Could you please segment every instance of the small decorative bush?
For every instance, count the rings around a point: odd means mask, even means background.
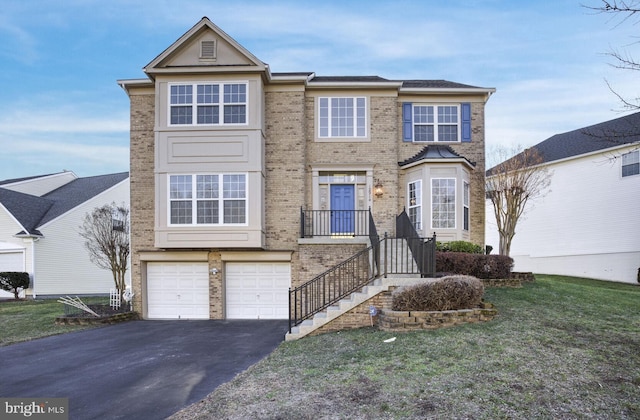
[[[394,311],[443,311],[448,310],[471,309],[479,307],[481,303],[484,293],[484,287],[481,281],[475,277],[462,275],[454,275],[440,278],[430,282],[417,285],[399,288],[392,295],[392,306]]]
[[[0,272],[0,288],[7,291],[14,293],[15,299],[19,299],[19,295],[20,291],[28,288],[30,284],[30,278],[28,273],[24,272]]]
[[[468,275],[483,279],[505,279],[510,277],[513,264],[513,259],[507,256],[499,255],[493,255],[473,254],[457,252],[436,252],[436,271],[442,273]]]
[[[449,242],[436,242],[436,247],[437,251],[446,252],[458,252],[478,254],[483,254],[485,251],[482,246],[470,242],[464,241],[453,241]]]

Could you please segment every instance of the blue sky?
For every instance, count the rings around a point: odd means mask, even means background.
[[[129,100],[115,80],[145,78],[141,69],[205,15],[276,72],[313,71],[318,75],[376,75],[391,79],[443,79],[498,90],[487,103],[486,134],[488,151],[499,145],[533,145],[553,135],[621,116],[621,104],[607,86],[605,79],[618,92],[633,99],[640,93],[640,83],[635,72],[614,69],[606,53],[614,49],[633,54],[636,22],[594,13],[580,4],[599,6],[600,0],[498,0],[332,1],[259,1],[198,0],[192,1],[64,0],[3,0],[0,9],[0,180],[70,170],[82,177],[128,170]]]

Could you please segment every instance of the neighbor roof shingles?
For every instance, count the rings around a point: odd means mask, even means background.
[[[24,228],[27,234],[40,235],[38,228],[57,217],[128,178],[128,172],[119,173],[76,179],[41,197],[31,195],[13,191],[5,188],[0,188],[0,202],[18,221]]]

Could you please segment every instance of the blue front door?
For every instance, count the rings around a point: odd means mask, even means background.
[[[355,232],[354,227],[354,216],[355,190],[354,185],[331,185],[331,234],[352,234]]]

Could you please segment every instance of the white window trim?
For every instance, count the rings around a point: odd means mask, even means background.
[[[167,225],[171,227],[220,227],[243,226],[248,226],[249,208],[249,178],[248,173],[240,172],[231,172],[227,173],[173,173],[167,175]],[[218,212],[219,216],[217,225],[213,223],[201,224],[197,223],[197,182],[196,180],[198,175],[219,175],[219,197],[214,199],[219,201],[219,207]],[[225,199],[223,196],[223,177],[226,175],[245,175],[245,223],[224,223],[224,203]],[[192,205],[192,223],[188,224],[176,223],[178,224],[171,223],[171,191],[171,176],[191,176],[192,195],[191,199]],[[229,200],[242,200],[234,198]],[[174,201],[187,201],[177,199]]]
[[[457,203],[458,199],[457,188],[457,178],[440,178],[442,177],[434,178],[436,177],[430,179],[430,186],[431,190],[430,193],[431,199],[430,214],[430,221],[431,229],[453,230],[457,228],[458,214]],[[434,199],[433,182],[435,180],[454,180],[454,227],[434,227],[433,210]]]
[[[424,224],[422,218],[423,213],[422,186],[422,180],[416,180],[407,183],[407,208],[410,210],[417,207],[417,219],[419,226],[415,230],[422,230]],[[416,199],[416,203],[412,205],[411,201],[410,192],[411,190],[410,185],[415,184]]]
[[[463,181],[463,200],[462,227],[463,231],[470,232],[471,228],[470,200],[471,189],[470,188],[470,183],[466,181]],[[465,209],[468,216],[468,220],[465,220]],[[467,229],[465,229],[465,221],[467,222]]]
[[[239,81],[207,81],[185,82],[172,82],[167,84],[167,126],[172,127],[190,127],[219,126],[244,126],[248,125],[249,117],[249,106],[250,100],[249,83],[244,79]],[[219,106],[219,122],[210,124],[197,124],[197,85],[218,85],[220,101],[217,105]],[[171,100],[171,86],[185,86],[187,85],[192,86],[192,122],[189,124],[171,124],[171,111],[172,107]],[[244,105],[246,116],[244,123],[224,123],[224,85],[237,85],[239,84],[245,85],[246,99],[244,103],[232,103],[226,105]],[[176,104],[173,106],[186,106],[189,104]]]
[[[369,119],[368,104],[367,96],[323,96],[317,98],[317,137],[320,139],[366,139],[368,136],[368,123]],[[331,100],[334,99],[354,99],[354,113],[352,117],[353,121],[354,133],[352,136],[334,136],[331,134],[332,128],[331,119],[332,121],[332,111]],[[328,99],[328,125],[327,127],[328,131],[326,136],[321,134],[321,121],[320,111],[321,109],[320,104],[323,99]],[[358,135],[358,126],[357,103],[358,99],[364,99],[364,135]]]
[[[458,103],[413,103],[411,112],[412,136],[412,141],[418,143],[425,143],[434,144],[438,143],[442,144],[449,143],[460,143],[462,134],[461,109],[461,105]],[[438,141],[438,126],[451,126],[455,124],[447,123],[438,123],[438,107],[445,107],[443,106],[454,107],[457,109],[457,140],[453,141]],[[426,106],[430,106],[434,108],[434,124],[421,123],[417,124],[415,121],[415,107],[424,107]],[[434,129],[434,140],[432,141],[415,140],[416,132],[415,127],[417,125],[423,126],[428,125],[433,125]]]

